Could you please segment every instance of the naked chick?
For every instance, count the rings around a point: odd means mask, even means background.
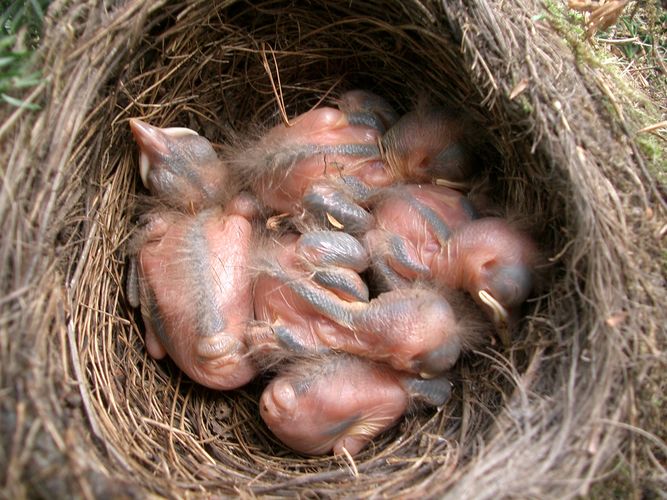
[[[285,444],[297,452],[309,455],[325,454],[333,451],[334,455],[346,452],[352,455],[359,453],[372,439],[391,427],[402,417],[413,401],[421,401],[433,405],[442,405],[448,400],[452,386],[446,376],[425,380],[395,370],[389,367],[351,356],[333,354],[329,355],[307,357],[296,361],[275,377],[262,394],[259,413],[271,431]]]
[[[142,223],[131,243],[130,271],[128,278],[128,295],[131,306],[140,307],[146,330],[146,346],[150,355],[158,360],[168,354],[179,367],[196,382],[215,389],[231,389],[242,386],[255,376],[257,369],[248,354],[244,339],[246,326],[252,315],[252,288],[249,270],[253,237],[251,224],[242,214],[252,212],[251,205],[242,197],[233,198],[226,185],[227,171],[223,163],[219,161],[207,140],[186,129],[162,129],[134,120],[131,127],[141,151],[140,169],[142,179],[153,196],[159,200],[153,209],[141,216]],[[219,204],[224,201],[237,210],[224,210]]]
[[[502,331],[516,314],[516,310],[527,298],[532,289],[534,269],[537,259],[536,246],[528,236],[503,219],[495,217],[478,218],[470,202],[460,192],[440,186],[402,185],[387,189],[374,206],[373,211],[377,227],[367,233],[364,240],[371,255],[376,276],[385,289],[404,288],[416,280],[427,280],[447,287],[466,290],[487,313]]]

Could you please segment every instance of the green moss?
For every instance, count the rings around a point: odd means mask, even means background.
[[[18,97],[41,81],[40,72],[33,70],[32,55],[39,43],[44,12],[51,0],[40,0],[20,1],[16,0],[3,5],[3,9],[0,13],[0,100],[12,106],[38,109],[37,105],[24,102]]]
[[[614,473],[611,478],[599,482],[593,485],[589,492],[588,498],[593,499],[624,499],[633,498],[635,493],[635,485],[628,467],[626,463],[619,463],[616,467]]]
[[[585,20],[582,14],[569,8],[562,2],[551,0],[546,0],[545,5],[547,12],[546,18],[553,28],[562,36],[564,40],[570,47],[578,64],[585,64],[592,65],[596,67],[600,67],[600,59],[594,52],[591,46],[587,43],[586,34],[584,27]]]
[[[600,70],[613,81],[614,98],[600,93],[599,103],[604,111],[616,122],[624,120],[632,133],[663,119],[658,106],[642,92],[632,85],[628,76],[622,72],[624,66],[617,55],[612,55],[605,41],[610,38],[612,29],[618,36],[636,39],[631,48],[620,52],[628,57],[641,58],[642,65],[656,68],[654,73],[642,74],[651,84],[652,98],[657,102],[662,102],[667,94],[667,81],[661,73],[654,58],[662,54],[654,54],[653,46],[659,47],[657,51],[667,55],[667,32],[658,28],[667,22],[667,11],[659,8],[656,1],[646,2],[638,14],[636,10],[631,13],[622,13],[616,26],[597,36],[600,43],[586,38],[585,19],[581,13],[568,8],[565,2],[545,0],[546,11],[544,16],[573,52],[577,65]],[[636,134],[634,138],[652,173],[662,180],[667,174],[667,154],[664,141],[649,133]],[[617,107],[620,107],[623,117],[618,115]]]
[[[667,22],[667,12],[658,8],[655,1],[647,2],[641,16],[637,15],[625,15],[621,16],[618,23],[612,29],[600,34],[599,38],[602,40],[609,39],[613,37],[626,39],[628,41],[617,46],[622,54],[629,60],[644,59],[647,64],[654,64],[657,57],[664,57],[667,52],[667,33],[663,28]]]
[[[648,133],[644,133],[642,134],[638,134],[635,140],[648,161],[653,164],[659,167],[660,172],[664,175],[667,174],[667,159],[665,156],[665,149],[661,140],[652,134]]]
[[[36,48],[39,42],[45,10],[49,5],[51,0],[16,0],[9,2],[3,2],[2,10],[0,13],[0,37],[21,35],[21,43],[25,45],[32,50]]]
[[[521,95],[517,97],[517,99],[522,109],[527,116],[532,114],[534,110],[534,108],[530,100],[527,96]]]

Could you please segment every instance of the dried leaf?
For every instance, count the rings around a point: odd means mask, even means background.
[[[605,320],[606,324],[611,327],[616,327],[624,321],[627,316],[627,312],[621,312],[613,314]]]
[[[528,86],[529,80],[525,78],[524,78],[513,88],[509,96],[509,100],[514,100],[517,96],[524,92]]]

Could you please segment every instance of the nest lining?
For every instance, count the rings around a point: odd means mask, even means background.
[[[129,496],[148,492],[179,497],[203,493],[325,496],[435,495],[494,497],[501,495],[566,496],[585,493],[611,462],[626,460],[622,431],[635,407],[637,386],[663,363],[655,353],[664,340],[664,288],[654,231],[664,209],[635,145],[622,126],[603,128],[596,123],[617,123],[601,93],[599,69],[577,67],[567,49],[547,24],[534,20],[540,5],[479,1],[464,5],[459,2],[312,2],[305,7],[287,2],[121,2],[104,5],[55,2],[44,44],[44,67],[52,69],[40,95],[45,109],[3,129],[7,163],[0,216],[6,233],[17,244],[13,253],[3,244],[6,311],[2,316],[0,387],[10,396],[2,403],[3,455],[8,464],[4,479],[17,492]],[[351,462],[342,457],[301,458],[285,449],[260,422],[256,403],[263,381],[231,393],[212,392],[187,381],[170,361],[156,363],[146,355],[138,319],[123,297],[124,255],[139,187],[136,160],[127,120],[139,116],[156,126],[190,126],[223,148],[230,142],[279,122],[281,105],[290,118],[350,88],[365,88],[384,96],[403,113],[423,98],[462,110],[489,136],[481,158],[494,202],[528,221],[550,264],[510,350],[491,345],[463,359],[456,370],[454,398],[440,410],[411,414],[400,426],[385,433]],[[631,440],[638,447],[656,446]]]

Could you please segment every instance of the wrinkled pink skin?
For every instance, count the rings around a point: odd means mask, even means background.
[[[251,225],[244,217],[224,214],[221,209],[209,209],[192,216],[169,214],[154,216],[144,230],[145,241],[137,255],[141,309],[146,327],[146,346],[151,356],[159,360],[167,354],[194,381],[214,389],[232,389],[244,385],[256,375],[256,368],[248,356],[244,338],[247,322],[252,313],[251,279],[248,272],[251,243]]]
[[[503,306],[508,316],[513,316],[514,311],[528,296],[532,283],[531,277],[537,254],[534,243],[529,238],[502,219],[496,218],[473,219],[462,194],[441,186],[407,185],[391,189],[373,209],[378,228],[367,233],[365,241],[373,260],[379,263],[383,262],[399,276],[409,281],[418,279],[432,280],[438,284],[453,288],[463,289],[470,293],[482,308],[494,318],[494,313],[480,298],[480,290],[489,293]],[[391,253],[389,242],[391,236],[399,236],[408,260]],[[435,224],[424,215],[424,210],[419,208],[420,204],[429,208],[442,225]]]
[[[238,215],[245,218],[250,221],[259,219],[262,214],[262,208],[257,199],[252,195],[246,192],[242,192],[232,198],[226,206],[225,213]]]
[[[451,367],[458,357],[461,349],[457,319],[447,301],[435,291],[417,287],[387,292],[370,301],[358,300],[319,285],[311,279],[311,270],[305,267],[297,249],[298,236],[290,235],[282,238],[274,247],[269,260],[274,263],[274,269],[261,272],[255,283],[255,319],[267,326],[257,328],[250,343],[259,351],[289,348],[299,351],[321,351],[327,349],[339,350],[386,363],[397,369],[429,376],[438,375]],[[364,284],[354,270],[349,276],[350,282]]]
[[[321,338],[334,337],[338,334],[345,335],[347,330],[333,322],[326,316],[315,311],[310,303],[305,300],[287,286],[284,280],[261,272],[255,283],[254,292],[254,307],[256,320],[266,322],[273,326],[286,326],[301,345],[310,350],[317,350],[326,347]],[[271,256],[281,268],[286,270],[293,276],[300,280],[308,280],[308,272],[302,264],[302,260],[297,254],[297,245],[298,235],[291,234],[281,237],[271,252]],[[334,295],[339,301],[349,301],[353,303],[354,299],[344,296],[338,296],[322,287],[312,284],[319,294]],[[360,277],[354,273],[361,287],[363,283]],[[363,307],[365,303],[359,303],[357,307]],[[274,338],[270,336],[270,342]]]
[[[272,128],[258,147],[266,151],[268,167],[267,171],[259,175],[253,186],[253,190],[260,200],[269,207],[279,212],[297,214],[300,210],[300,201],[310,186],[328,177],[355,176],[368,185],[377,187],[390,185],[392,179],[381,160],[377,146],[381,132],[371,126],[350,123],[347,114],[334,108],[324,107],[307,112],[297,117],[291,127],[280,125]],[[347,154],[343,151],[336,151],[336,146],[359,145],[369,147],[367,153],[356,154]],[[313,147],[319,148],[322,152],[317,152]]]
[[[302,377],[288,373],[276,376],[265,390],[260,401],[260,414],[271,431],[285,444],[297,452],[309,455],[325,454],[331,451],[339,455],[345,450],[352,455],[356,454],[376,436],[396,423],[406,410],[410,401],[409,395],[402,387],[399,374],[390,368],[368,363],[363,360],[346,357],[333,357],[328,360],[318,360],[318,364],[302,370],[310,374]]]

